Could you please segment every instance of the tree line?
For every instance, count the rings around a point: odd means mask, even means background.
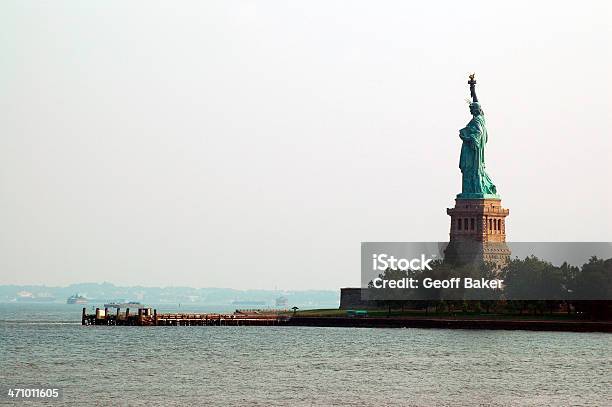
[[[391,310],[419,309],[428,312],[450,312],[501,313],[525,315],[541,315],[561,312],[588,318],[612,318],[612,259],[603,259],[593,256],[586,263],[579,267],[565,263],[558,266],[533,256],[522,259],[513,258],[503,268],[487,263],[458,266],[441,261],[432,262],[430,270],[421,271],[388,269],[377,276],[384,280],[399,280],[405,278],[411,278],[417,281],[418,289],[373,289],[372,280],[368,285],[371,289],[367,290],[370,299],[376,302],[377,306]],[[503,289],[424,288],[422,282],[426,278],[441,280],[460,278],[484,279],[488,280],[499,279],[503,280]]]

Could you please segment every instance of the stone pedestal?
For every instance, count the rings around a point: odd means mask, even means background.
[[[462,199],[458,198],[454,208],[448,208],[447,213],[451,218],[450,241],[445,253],[445,261],[459,265],[470,263],[480,263],[485,262],[492,263],[500,267],[508,262],[510,255],[510,251],[506,243],[505,219],[510,211],[501,207],[501,199],[495,198],[469,199]]]

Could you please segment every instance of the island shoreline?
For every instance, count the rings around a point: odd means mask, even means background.
[[[566,321],[544,320],[511,320],[478,319],[422,318],[388,317],[320,317],[296,316],[287,320],[286,325],[293,326],[318,327],[388,328],[414,328],[437,329],[462,329],[485,330],[517,330],[571,332],[589,332],[612,333],[612,321]]]

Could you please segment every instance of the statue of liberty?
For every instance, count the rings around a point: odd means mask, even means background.
[[[472,118],[465,128],[460,130],[460,137],[463,142],[462,145],[459,166],[462,173],[462,193],[456,196],[460,199],[474,199],[493,198],[498,199],[496,187],[486,172],[484,151],[488,137],[484,115],[483,111],[476,95],[475,89],[476,81],[473,73],[469,77],[470,92],[472,100],[469,106]]]

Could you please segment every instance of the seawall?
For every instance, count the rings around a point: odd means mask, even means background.
[[[422,318],[384,317],[303,317],[297,316],[289,319],[285,324],[292,326],[331,327],[393,328],[422,328],[504,330],[556,331],[575,332],[601,332],[612,333],[612,322],[604,321],[553,321],[531,320],[510,320],[464,319]]]

